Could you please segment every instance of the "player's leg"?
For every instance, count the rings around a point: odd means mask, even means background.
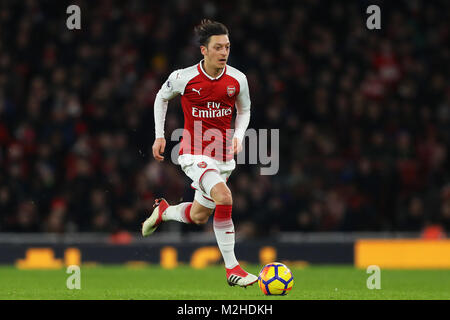
[[[190,217],[191,223],[198,224],[198,225],[207,223],[208,220],[214,210],[213,208],[207,207],[201,204],[201,203],[194,199],[190,212]]]
[[[215,171],[212,171],[205,174],[205,176],[201,182],[204,189],[211,197],[215,203],[215,210],[213,224],[214,231],[218,245],[225,263],[227,280],[230,285],[237,285],[245,287],[254,283],[257,281],[257,276],[248,273],[241,268],[235,256],[234,248],[235,244],[235,234],[234,225],[231,217],[232,215],[232,195],[230,190],[219,174]]]
[[[142,226],[142,235],[147,236],[153,233],[160,224],[164,221],[176,221],[188,224],[190,223],[199,224],[203,224],[207,222],[214,209],[215,205],[213,201],[205,198],[200,191],[196,191],[194,201],[192,202],[185,202],[175,205],[169,205],[165,199],[157,199],[154,205],[154,209],[150,217],[145,220]]]
[[[211,190],[210,194],[216,205],[216,207],[213,222],[213,226],[218,245],[223,257],[226,269],[231,269],[235,267],[239,264],[234,254],[235,234],[234,225],[231,217],[232,211],[232,197],[231,192],[224,182],[219,182]]]

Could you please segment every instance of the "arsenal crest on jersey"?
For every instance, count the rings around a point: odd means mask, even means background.
[[[235,94],[236,88],[235,90],[235,86],[227,86],[227,93],[229,97],[231,97]]]
[[[199,163],[196,165],[200,168],[206,168],[207,167],[207,163],[203,161]]]

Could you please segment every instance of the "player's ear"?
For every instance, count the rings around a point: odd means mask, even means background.
[[[200,46],[201,53],[202,55],[206,55],[207,53],[207,47],[202,45],[203,46]]]

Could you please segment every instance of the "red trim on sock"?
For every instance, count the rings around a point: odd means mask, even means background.
[[[232,205],[216,205],[214,216],[214,220],[221,222],[229,220],[231,220],[232,210]]]
[[[193,224],[194,223],[190,216],[190,211],[192,206],[192,202],[191,204],[187,205],[184,211],[184,213],[185,217],[188,222],[189,223]]]

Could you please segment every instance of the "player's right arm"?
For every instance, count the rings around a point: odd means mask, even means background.
[[[164,160],[164,156],[162,156],[165,150],[166,142],[164,135],[164,127],[168,104],[169,100],[181,93],[179,89],[178,81],[179,77],[179,70],[172,72],[172,73],[167,80],[162,86],[158,92],[155,99],[154,106],[155,132],[155,140],[152,149],[153,155],[156,160],[160,162]]]

